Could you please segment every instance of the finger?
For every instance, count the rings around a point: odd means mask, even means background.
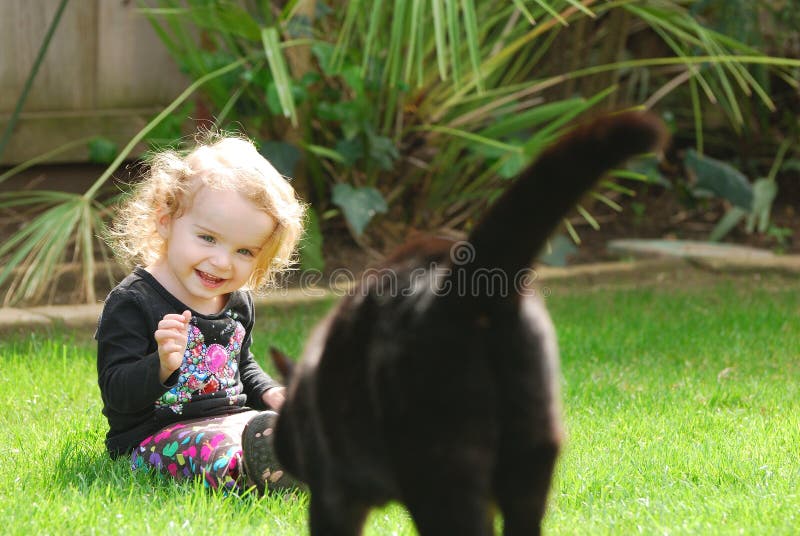
[[[189,323],[192,317],[192,315],[191,311],[187,310],[185,310],[182,314],[184,321],[187,325]]]
[[[170,329],[182,331],[185,330],[186,325],[182,317],[178,316],[180,320],[176,319],[164,319],[159,322],[158,327],[160,329]]]
[[[187,322],[186,317],[186,312],[181,314],[171,313],[164,315],[161,321],[170,320],[179,322],[184,324]]]
[[[154,333],[154,337],[160,344],[164,344],[167,341],[171,340],[176,342],[176,344],[186,344],[185,337],[181,336],[180,332],[175,328],[168,328],[166,329],[159,329]]]
[[[174,355],[174,357],[182,356],[183,355],[184,347],[181,345],[175,343],[169,345],[169,347],[165,349],[169,352],[169,353]]]
[[[179,362],[183,361],[183,348],[172,343],[166,345],[159,348],[159,354],[163,356],[170,361],[174,361]]]
[[[282,393],[278,395],[273,397],[271,403],[272,407],[276,410],[280,410],[283,405],[285,401],[285,397]]]

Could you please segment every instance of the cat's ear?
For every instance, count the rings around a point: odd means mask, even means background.
[[[274,347],[270,347],[269,351],[271,359],[282,376],[284,383],[288,383],[288,382],[292,375],[295,365],[294,361],[281,351]]]

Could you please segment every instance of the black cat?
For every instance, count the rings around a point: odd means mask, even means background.
[[[293,373],[275,431],[275,451],[284,468],[308,484],[311,493],[310,528],[313,535],[358,535],[370,508],[395,499],[405,504],[421,535],[492,535],[495,505],[504,517],[504,535],[538,534],[562,434],[559,412],[558,357],[555,333],[542,302],[521,284],[527,268],[562,218],[601,175],[630,156],[657,148],[664,138],[660,121],[648,114],[629,112],[602,118],[578,128],[543,153],[515,182],[462,243],[433,237],[403,247],[376,270],[369,271],[353,294],[343,299],[312,333],[303,357]]]

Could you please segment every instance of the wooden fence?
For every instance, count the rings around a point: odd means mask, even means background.
[[[0,161],[4,165],[19,163],[80,138],[99,135],[123,145],[158,111],[171,101],[188,84],[145,17],[138,12],[136,0],[73,0],[68,3],[31,90],[13,135]],[[59,0],[0,0],[0,132],[4,131],[59,4]],[[64,162],[81,162],[88,158],[88,149],[82,146],[61,155],[58,160]]]

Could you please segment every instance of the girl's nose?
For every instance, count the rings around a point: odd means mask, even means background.
[[[231,259],[230,255],[225,252],[219,251],[211,258],[211,262],[213,266],[220,269],[227,270],[231,267]]]

